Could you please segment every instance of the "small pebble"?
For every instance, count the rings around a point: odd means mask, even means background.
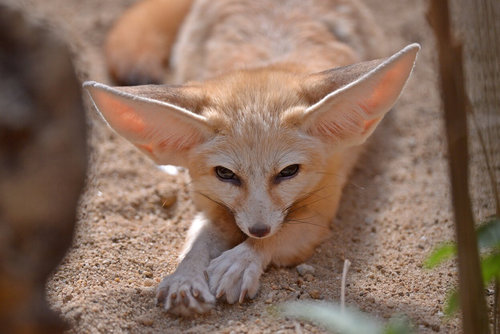
[[[319,299],[321,298],[321,294],[320,291],[315,289],[316,290],[312,290],[308,292],[311,298],[315,299]]]
[[[273,292],[270,292],[267,297],[268,297],[265,301],[266,304],[271,304],[273,302],[273,298],[274,294]]]
[[[308,275],[307,273],[304,277],[305,281],[306,281],[310,282],[314,280],[314,276],[308,273]]]
[[[144,276],[148,278],[152,278],[153,276],[153,274],[149,271],[144,271]]]
[[[306,274],[310,274],[314,273],[315,269],[313,266],[304,263],[297,266],[296,269],[300,276],[305,276]]]
[[[148,326],[148,327],[153,325],[153,320],[151,318],[147,318],[145,317],[140,319],[139,320],[139,321],[142,325],[147,326]]]
[[[374,223],[375,220],[374,217],[370,216],[366,216],[368,217],[365,217],[364,221],[366,222],[364,223],[370,224]]]

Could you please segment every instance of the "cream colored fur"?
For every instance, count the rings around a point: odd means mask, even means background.
[[[299,264],[310,256],[317,245],[328,236],[329,226],[336,212],[343,187],[365,141],[398,98],[411,72],[419,47],[416,43],[385,59],[356,63],[379,54],[381,46],[378,29],[364,7],[355,1],[326,1],[196,0],[181,29],[173,55],[173,71],[181,86],[161,86],[111,87],[93,82],[85,84],[96,106],[111,127],[160,164],[177,164],[188,168],[192,181],[192,198],[200,212],[194,222],[182,260],[175,272],[165,278],[158,288],[158,301],[171,313],[185,315],[205,312],[212,308],[217,297],[232,303],[257,295],[260,275],[269,264],[287,266]],[[284,168],[298,164],[298,171],[290,177],[279,177]],[[218,172],[218,165],[234,173],[234,179],[223,179]],[[256,232],[256,226],[265,227],[265,232]]]

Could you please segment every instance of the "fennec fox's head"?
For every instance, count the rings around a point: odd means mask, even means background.
[[[293,65],[276,66],[230,73],[208,81],[177,86],[159,86],[111,87],[93,82],[84,83],[96,106],[111,127],[158,163],[184,166],[189,169],[195,194],[200,198],[201,209],[211,211],[210,205],[223,208],[230,212],[241,231],[253,238],[263,238],[273,235],[280,227],[294,204],[313,190],[323,176],[329,158],[336,152],[363,143],[398,98],[412,70],[419,47],[413,43],[389,58],[366,62],[313,74],[305,74]]]

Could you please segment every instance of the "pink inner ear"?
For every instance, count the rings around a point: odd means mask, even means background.
[[[153,148],[152,144],[135,144],[138,148],[146,152],[146,153],[153,154]]]
[[[109,98],[109,93],[105,92],[95,91],[94,96],[100,110],[105,112],[104,115],[108,122],[108,123],[112,124],[115,129],[119,129],[120,132],[125,132],[134,134],[138,134],[144,131],[146,126],[144,121],[134,110],[134,109],[123,103],[119,100],[115,98]]]
[[[384,75],[379,81],[369,97],[364,102],[362,106],[365,111],[368,115],[376,115],[381,109],[385,109],[390,107],[392,103],[400,93],[400,89],[395,89],[395,87],[400,87],[403,83],[407,76],[401,74],[404,72],[408,72],[408,65],[404,62],[400,62],[396,64],[388,71]]]
[[[365,134],[371,130],[372,126],[376,125],[381,119],[383,117],[379,117],[369,120],[365,120],[364,123],[364,129],[362,133],[363,134]]]
[[[154,152],[153,145],[151,144],[139,144],[135,143],[136,148],[137,147],[146,154],[150,156],[154,161],[158,161],[158,157]]]
[[[305,117],[305,124],[307,132],[320,137],[325,140],[337,143],[342,142],[348,145],[357,145],[364,142],[384,116],[395,103],[403,88],[412,70],[418,46],[413,45],[388,59],[352,83],[329,94],[321,100],[306,110]],[[361,65],[360,69],[365,70],[365,66]]]

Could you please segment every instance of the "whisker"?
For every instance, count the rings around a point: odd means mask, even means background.
[[[296,207],[295,207],[288,211],[288,213],[292,213],[300,209],[307,207],[307,206],[318,202],[332,197],[337,194],[335,193],[333,193],[326,196],[322,197],[321,197],[313,201],[307,203],[303,205]],[[296,204],[295,202],[294,204]]]
[[[347,183],[347,185],[351,185],[358,189],[363,190],[367,189],[366,188],[366,187],[359,185],[356,183],[351,181]]]
[[[305,220],[313,218],[319,215],[317,214],[307,217],[305,217],[298,219],[300,218],[294,218],[292,219],[299,220]]]
[[[360,185],[359,185],[348,178],[346,185],[351,185],[358,189],[365,190],[365,187]],[[317,173],[316,174],[330,175],[338,177],[340,176],[340,174],[333,172],[325,172],[317,171],[313,173]]]
[[[221,201],[216,200],[205,194],[199,191],[194,191],[197,193],[211,201],[223,207],[228,210],[228,211],[234,215],[234,213],[235,213],[233,208],[227,204]]]
[[[291,224],[289,225],[300,224],[305,224],[310,225],[327,229],[330,227],[317,224],[310,222],[300,220],[292,219],[288,219],[283,222],[286,224]]]
[[[323,186],[307,193],[301,197],[301,198],[296,201],[292,203],[283,210],[283,212],[286,212],[294,206],[310,198],[310,197],[315,195],[315,194],[328,187],[329,186]]]

